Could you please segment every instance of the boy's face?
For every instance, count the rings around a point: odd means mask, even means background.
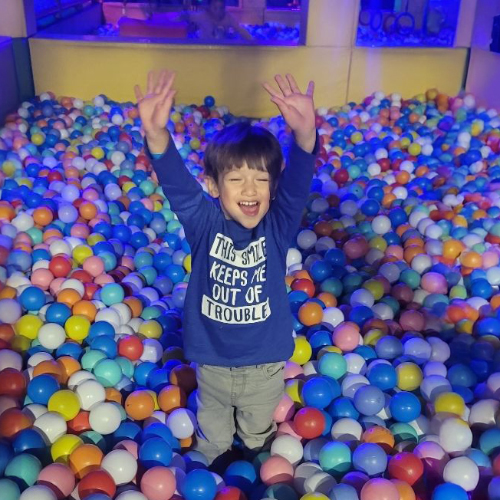
[[[247,229],[251,229],[257,226],[269,210],[271,194],[271,179],[268,172],[247,168],[249,167],[245,164],[239,169],[234,168],[224,173],[217,184],[214,179],[207,177],[206,181],[209,193],[213,198],[219,198],[222,209],[227,219],[231,219],[238,222]]]

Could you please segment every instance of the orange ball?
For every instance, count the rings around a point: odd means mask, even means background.
[[[35,209],[33,213],[33,219],[35,223],[40,226],[44,227],[48,225],[52,222],[54,217],[52,212],[49,208],[45,207],[40,207]]]
[[[324,303],[326,307],[336,307],[337,305],[337,301],[336,297],[332,294],[328,292],[322,292],[316,297]]]
[[[373,426],[365,431],[362,436],[362,441],[366,443],[374,443],[380,445],[384,450],[387,453],[391,452],[394,447],[395,443],[395,439],[393,435],[389,429],[379,426]]]
[[[453,259],[453,260],[457,259],[463,250],[464,246],[460,241],[451,239],[443,242],[443,257],[449,259]]]
[[[46,360],[41,362],[34,367],[33,373],[33,377],[43,374],[48,374],[53,376],[61,383],[63,376],[63,370],[61,366],[57,361],[53,360]]]
[[[174,385],[170,385],[163,388],[160,392],[158,396],[158,402],[160,409],[166,413],[169,413],[174,410],[180,408],[185,407],[187,400],[185,392],[178,386]]]
[[[476,252],[472,251],[469,252],[465,253],[464,253],[460,256],[460,260],[462,264],[466,267],[473,269],[476,269],[482,267],[482,258],[480,254]]]
[[[306,326],[310,326],[318,324],[321,322],[323,315],[323,310],[320,304],[313,302],[305,302],[299,309],[298,316],[299,320],[302,324]]]
[[[416,496],[414,491],[412,487],[406,482],[401,480],[394,479],[389,480],[395,485],[397,489],[399,494],[400,500],[416,500]]]
[[[88,221],[96,217],[97,213],[98,213],[97,208],[92,202],[88,201],[83,201],[80,206],[79,208],[79,212],[82,218]]]
[[[78,302],[82,299],[80,295],[75,289],[67,288],[60,291],[57,295],[57,302],[62,303],[66,305],[71,308]],[[75,314],[77,313],[72,313]]]
[[[154,406],[155,406],[153,397],[146,390],[138,390],[131,393],[125,400],[125,409],[128,416],[134,420],[141,421],[151,416],[154,410]]]
[[[132,317],[136,318],[139,317],[142,312],[143,308],[141,301],[138,298],[134,297],[126,297],[123,302],[129,307],[132,313]]]
[[[81,365],[77,360],[70,356],[63,356],[58,358],[56,362],[60,365],[61,369],[61,383],[66,385],[70,377],[75,373],[81,369]]]
[[[69,457],[68,464],[77,478],[81,479],[91,471],[99,468],[103,458],[103,453],[96,445],[90,444],[83,444],[74,450]]]
[[[169,380],[170,383],[179,387],[187,394],[191,394],[190,393],[197,388],[196,374],[195,370],[189,365],[182,364],[176,366],[171,370]]]
[[[87,317],[89,321],[93,322],[97,314],[97,309],[95,305],[91,301],[85,300],[80,300],[73,305],[72,310],[73,315],[79,315]]]
[[[111,387],[105,389],[105,395],[106,401],[111,402],[115,402],[121,405],[122,405],[123,398],[121,392],[116,389]]]

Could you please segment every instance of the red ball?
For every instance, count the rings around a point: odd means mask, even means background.
[[[9,408],[0,415],[0,438],[12,439],[21,431],[32,427],[33,421],[30,417],[17,408]]]
[[[381,171],[384,172],[388,171],[391,167],[391,161],[387,158],[382,158],[377,161],[381,168]]]
[[[306,293],[310,298],[314,297],[315,291],[315,287],[314,283],[310,280],[305,278],[301,278],[293,281],[291,285],[292,290],[297,291],[302,291]]]
[[[141,339],[134,335],[126,335],[119,340],[118,345],[118,351],[119,355],[124,357],[130,360],[134,361],[139,359],[143,353],[144,349]]]
[[[49,269],[55,277],[67,277],[72,269],[72,264],[70,258],[64,255],[55,255],[51,260],[49,264]]]
[[[6,368],[0,372],[0,395],[11,396],[15,398],[19,398],[24,396],[26,392],[26,380],[21,372],[13,368]]]
[[[406,452],[401,452],[393,456],[390,460],[388,466],[388,470],[389,474],[392,478],[404,481],[413,486],[422,476],[424,471],[424,467],[421,459],[416,456],[412,453]]]
[[[345,169],[338,169],[334,174],[333,179],[337,184],[341,185],[346,183],[349,179],[349,174],[347,170]]]
[[[297,412],[294,417],[294,422],[297,433],[304,438],[309,439],[313,439],[321,436],[325,429],[326,421],[324,416],[320,409],[309,407],[304,407]]]
[[[233,486],[226,486],[220,491],[216,494],[215,500],[246,500],[247,498],[245,494],[238,488]]]
[[[78,485],[78,493],[81,499],[82,500],[95,493],[103,493],[113,498],[116,492],[116,486],[112,477],[106,470],[98,468],[92,471],[83,477]]]

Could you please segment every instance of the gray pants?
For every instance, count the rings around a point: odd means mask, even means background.
[[[205,454],[210,463],[216,458],[231,448],[235,431],[241,439],[248,450],[258,451],[268,444],[276,431],[277,426],[273,419],[274,412],[284,392],[284,362],[232,368],[199,364],[196,371],[198,385],[197,400],[198,410],[197,414],[198,424],[196,449]]]

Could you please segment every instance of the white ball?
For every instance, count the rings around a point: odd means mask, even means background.
[[[34,421],[33,428],[39,430],[44,439],[52,444],[67,432],[67,424],[62,415],[56,412],[45,412]]]
[[[115,404],[108,402],[101,402],[95,406],[90,410],[89,421],[91,428],[96,432],[103,435],[107,435],[116,431],[120,425],[121,421],[121,412]]]
[[[57,349],[65,342],[66,338],[66,333],[64,329],[61,325],[54,323],[47,323],[41,327],[38,333],[38,340],[42,346],[48,349],[53,350]]]
[[[496,426],[496,421],[495,417],[500,407],[500,403],[493,399],[485,399],[475,402],[470,409],[470,412],[468,420],[470,426],[476,426],[481,429],[491,428]]]
[[[306,493],[320,493],[324,495],[328,495],[331,490],[337,483],[335,479],[329,474],[323,471],[317,472],[310,477],[305,480],[304,486]]]
[[[167,427],[171,430],[173,435],[178,439],[185,439],[193,435],[196,428],[196,419],[194,415],[190,410],[184,408],[180,408],[173,411],[169,416],[167,420]]]
[[[276,437],[272,444],[270,452],[272,456],[280,456],[286,459],[294,466],[298,465],[302,459],[303,455],[303,447],[300,441],[296,438],[290,435],[285,434],[280,436]]]
[[[479,481],[479,470],[477,464],[468,457],[463,456],[461,457],[453,458],[447,463],[444,469],[443,477],[446,482],[456,484],[460,486],[467,491],[471,491],[475,489]]]
[[[125,450],[118,449],[110,452],[102,459],[101,467],[109,472],[117,486],[131,482],[135,478],[138,466],[137,461],[132,454]]]
[[[442,447],[447,453],[460,453],[465,451],[471,446],[473,437],[469,425],[460,418],[451,417],[444,420],[441,425],[439,431],[439,440]]]
[[[344,315],[342,311],[338,308],[334,307],[328,307],[323,310],[323,315],[322,322],[333,329],[334,328],[344,321]]]
[[[306,462],[297,466],[294,473],[294,478],[293,483],[296,490],[300,495],[304,495],[306,493],[305,484],[306,481],[315,474],[322,471],[320,465],[314,462]]]
[[[77,386],[75,392],[80,402],[81,408],[82,410],[87,411],[91,410],[95,406],[100,403],[104,402],[106,398],[105,390],[101,383],[96,380],[90,379],[86,380]]]
[[[56,494],[49,487],[42,485],[34,485],[29,487],[25,490],[23,492],[19,498],[19,500],[57,500]]]
[[[335,422],[332,426],[331,433],[332,438],[337,441],[343,442],[360,441],[363,433],[363,429],[360,423],[355,420],[351,418],[341,418]]]

